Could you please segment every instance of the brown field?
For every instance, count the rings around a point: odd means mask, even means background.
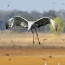
[[[47,34],[39,33],[39,37],[41,42],[41,46],[38,45],[38,43],[36,35],[35,36],[35,43],[33,47],[32,40],[32,34],[31,33],[27,34],[29,33],[12,33],[14,32],[8,33],[7,31],[4,35],[4,32],[0,32],[0,65],[44,65],[45,61],[47,62],[47,65],[58,65],[58,62],[60,62],[60,65],[65,65],[65,34]]]
[[[6,33],[4,35],[4,32],[0,32],[0,47],[15,47],[13,48],[18,47],[32,47],[33,46],[32,41],[33,37],[32,39],[32,34],[30,33],[12,33],[14,32]],[[58,47],[64,48],[65,46],[65,34],[49,34],[51,33],[47,34],[39,33],[39,36],[42,48],[43,47],[53,47],[51,48],[55,47],[59,48]],[[35,43],[34,47],[38,47],[39,46],[40,47],[38,43],[38,41],[36,35],[35,36]]]

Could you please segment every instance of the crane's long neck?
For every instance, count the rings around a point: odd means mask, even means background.
[[[28,29],[29,31],[34,23],[34,21],[28,21]]]

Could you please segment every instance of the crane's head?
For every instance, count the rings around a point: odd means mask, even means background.
[[[56,22],[54,20],[50,19],[50,24],[51,22],[52,26],[57,33],[58,27],[58,26]]]
[[[11,28],[14,26],[14,18],[9,19],[5,24],[6,28],[6,29]]]

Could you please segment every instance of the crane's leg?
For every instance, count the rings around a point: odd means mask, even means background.
[[[31,29],[33,36],[33,46],[35,42],[34,41],[34,33],[32,29]]]
[[[35,29],[36,33],[39,44],[40,45],[41,44],[39,40],[38,34],[36,28]]]

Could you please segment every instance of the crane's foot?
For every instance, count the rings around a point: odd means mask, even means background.
[[[39,46],[41,44],[39,41]]]
[[[33,40],[33,46],[35,42]]]

